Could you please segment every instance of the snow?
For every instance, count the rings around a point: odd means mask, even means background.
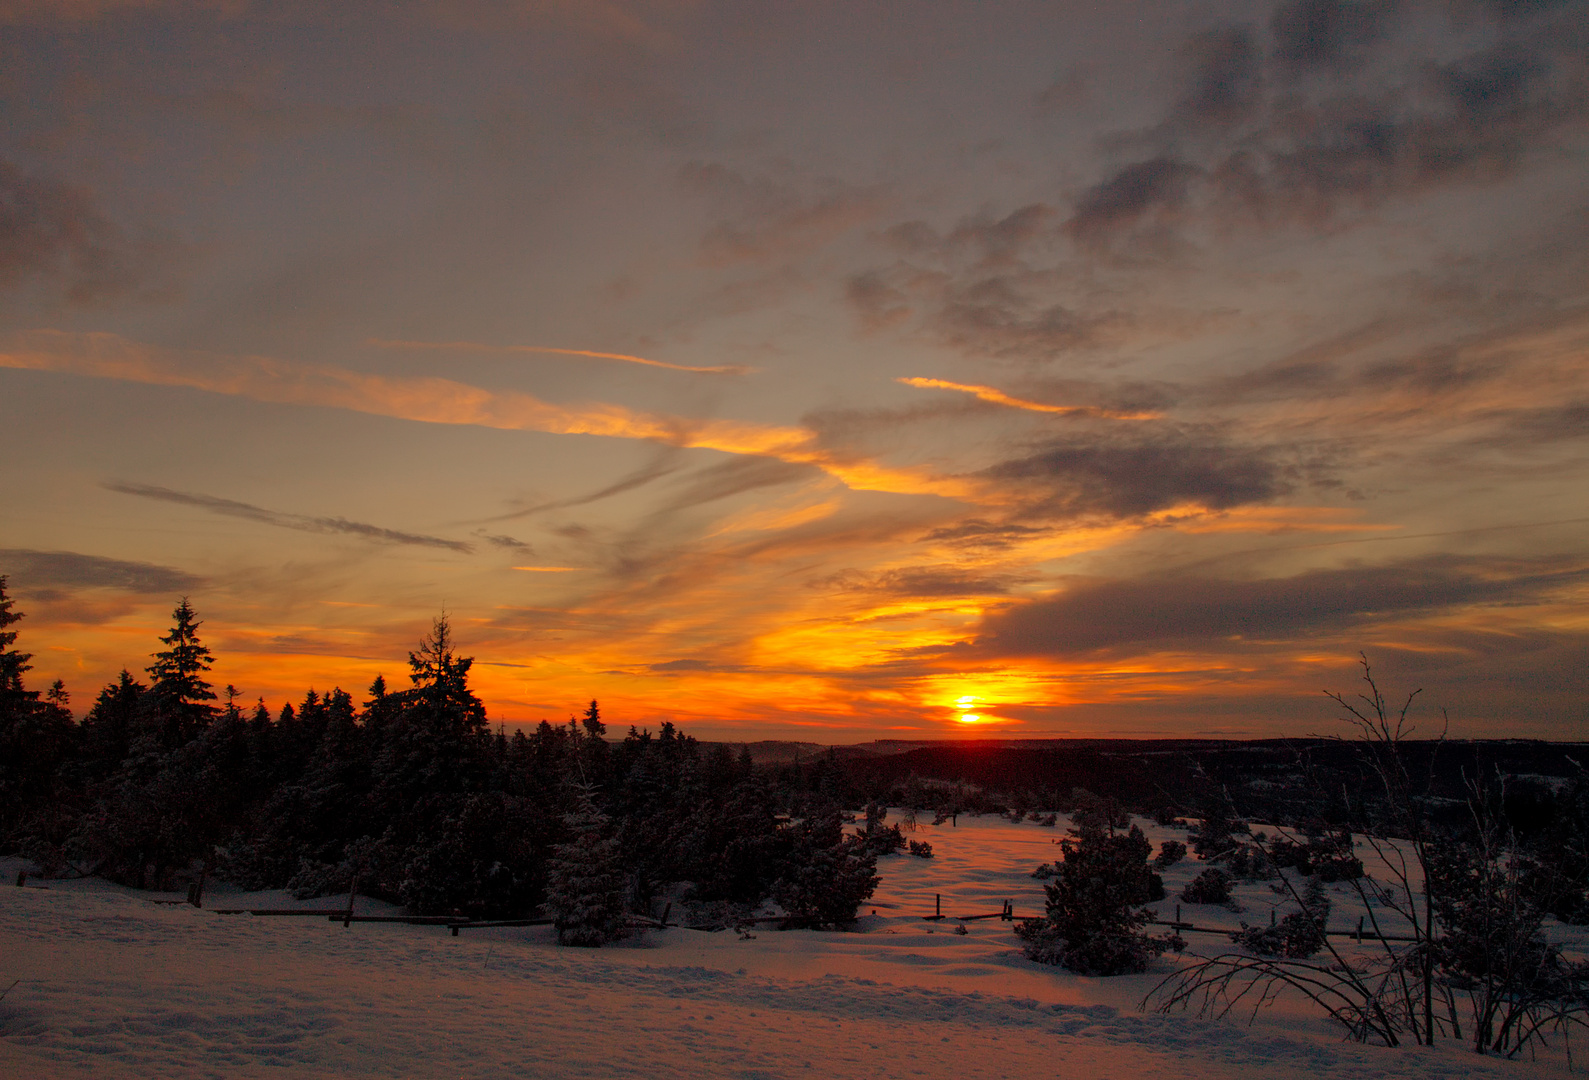
[[[1009,899],[1018,918],[1040,914],[1044,891],[1030,870],[1056,858],[1064,829],[961,816],[957,827],[923,825],[912,837],[931,841],[937,857],[881,859],[882,883],[854,933],[756,930],[753,937],[670,928],[600,951],[558,947],[550,927],[467,930],[453,938],[445,927],[227,915],[170,904],[99,881],[50,881],[45,888],[0,887],[0,986],[20,980],[0,1005],[0,1077],[627,1077],[990,1077],[1525,1077],[1567,1075],[1563,1061],[1506,1062],[1450,1047],[1390,1049],[1349,1044],[1302,1002],[1284,1002],[1252,1023],[1139,1012],[1140,999],[1178,961],[1166,956],[1145,975],[1093,980],[1026,961],[1007,921],[927,923],[937,893],[947,916],[997,911]],[[1212,907],[1183,907],[1183,917],[1205,926],[1265,921],[1276,898],[1262,882],[1240,887],[1243,916]],[[340,902],[211,889],[205,907],[332,908]],[[1189,859],[1165,873],[1170,899],[1158,905],[1165,918],[1199,865]],[[1335,926],[1356,923],[1347,893],[1335,891]],[[1193,948],[1223,950],[1225,939],[1199,935]],[[1154,844],[1185,833],[1145,825]],[[360,913],[386,913],[390,906],[360,898]],[[23,863],[0,861],[8,884]]]

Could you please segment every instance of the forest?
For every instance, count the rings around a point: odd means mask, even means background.
[[[184,597],[141,678],[125,668],[76,722],[60,681],[42,693],[25,688],[30,655],[17,648],[19,613],[0,581],[0,847],[31,859],[47,875],[97,875],[140,889],[167,889],[219,877],[249,889],[286,888],[302,898],[353,893],[391,900],[416,913],[499,919],[546,911],[566,944],[598,944],[623,933],[627,915],[646,912],[659,891],[685,881],[694,904],[728,921],[771,899],[799,926],[828,926],[848,921],[876,884],[876,839],[845,832],[837,770],[809,769],[802,784],[780,784],[724,745],[705,747],[670,724],[610,741],[596,701],[568,724],[492,731],[483,704],[468,687],[471,658],[457,654],[447,618],[441,617],[408,658],[410,686],[394,689],[378,676],[361,702],[339,687],[271,713],[262,702],[245,709],[234,686],[218,691],[204,678],[214,662],[195,611]]]

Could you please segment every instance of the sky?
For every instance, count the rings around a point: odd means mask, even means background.
[[[709,0],[284,0],[0,0],[0,558],[37,688],[63,678],[79,711],[123,666],[140,675],[182,595],[199,611],[216,681],[271,705],[341,685],[360,698],[375,675],[406,685],[406,654],[444,611],[495,721],[563,721],[594,697],[617,731],[669,721],[706,738],[1233,737],[1343,733],[1324,690],[1355,691],[1360,653],[1425,734],[1589,739],[1589,3],[1566,0],[1283,0],[1279,3],[714,3]]]

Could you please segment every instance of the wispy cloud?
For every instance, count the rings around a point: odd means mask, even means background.
[[[181,492],[157,486],[109,480],[101,485],[108,491],[193,507],[217,514],[304,532],[327,534],[345,534],[376,542],[437,548],[471,554],[473,546],[465,542],[388,529],[339,517],[324,517],[278,512],[237,501],[205,495]]]
[[[1064,406],[1041,403],[1013,397],[992,387],[919,377],[898,377],[896,381],[909,386],[926,389],[942,389],[971,394],[980,399],[992,403],[1029,411],[1059,415],[1127,420],[1158,419],[1162,414],[1153,412],[1118,412],[1087,406]]]
[[[11,576],[11,586],[34,590],[42,588],[109,588],[144,594],[165,594],[186,592],[203,584],[203,578],[181,570],[149,563],[115,559],[72,552],[23,549],[0,549],[0,572]]]
[[[503,346],[461,341],[449,342],[429,342],[379,339],[371,338],[364,343],[373,347],[394,349],[532,354],[552,354],[612,360],[688,373],[741,375],[753,372],[754,368],[742,365],[698,366],[683,365],[627,354],[554,347],[517,345]]]
[[[669,445],[775,458],[794,464],[814,465],[855,489],[957,496],[969,490],[966,484],[919,468],[894,468],[872,460],[845,457],[817,446],[809,430],[725,420],[702,420],[639,412],[606,402],[560,406],[518,391],[493,391],[451,380],[429,377],[388,377],[329,366],[310,365],[268,357],[180,353],[148,347],[113,334],[35,331],[13,338],[12,347],[0,352],[0,367],[57,372],[189,388],[276,403],[336,408],[420,422],[648,440]]]
[[[1175,640],[1194,641],[1221,648],[1226,638],[1293,639],[1370,620],[1482,605],[1536,601],[1563,590],[1580,588],[1589,575],[1581,562],[1557,559],[1529,560],[1432,556],[1383,565],[1314,570],[1286,578],[1251,580],[1192,578],[1080,581],[1055,596],[1018,603],[987,617],[975,647],[995,655],[1068,655]]]
[[[482,529],[476,529],[471,534],[496,547],[528,553],[532,550],[531,545],[512,536],[501,534],[491,534]]]

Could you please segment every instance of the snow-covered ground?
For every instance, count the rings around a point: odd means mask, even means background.
[[[661,931],[600,951],[559,948],[547,927],[468,930],[454,938],[442,927],[227,915],[169,904],[98,881],[52,881],[43,888],[12,889],[19,863],[0,861],[0,986],[19,980],[0,1005],[0,1077],[193,1077],[866,1077],[1042,1077],[1521,1077],[1566,1075],[1563,1061],[1505,1062],[1450,1047],[1389,1049],[1349,1044],[1299,1002],[1283,1002],[1251,1024],[1139,1012],[1137,1003],[1177,962],[1166,956],[1147,975],[1093,980],[1026,961],[1007,921],[928,923],[938,893],[946,916],[991,912],[1010,899],[1019,918],[1042,913],[1043,889],[1030,870],[1057,857],[1063,829],[962,816],[957,827],[924,825],[912,836],[932,842],[937,857],[881,859],[882,883],[855,933]],[[1275,896],[1261,883],[1241,886],[1242,916],[1214,907],[1186,907],[1182,916],[1203,926],[1266,922]],[[335,903],[210,889],[205,906],[331,907]],[[1202,867],[1190,859],[1165,873],[1171,898],[1157,906],[1167,918],[1181,887]],[[1342,890],[1331,925],[1355,925],[1356,909]],[[1193,951],[1224,948],[1224,938],[1197,936]],[[1185,833],[1148,826],[1153,843]],[[377,901],[360,900],[363,913],[389,910]]]

